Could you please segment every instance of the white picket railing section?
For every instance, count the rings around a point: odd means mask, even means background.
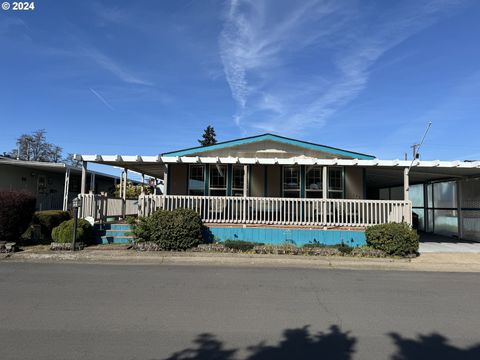
[[[80,194],[77,196],[81,199],[82,205],[79,211],[79,217],[84,218],[89,217],[93,217],[96,221],[100,220],[105,221],[107,217],[116,217],[132,215],[137,215],[139,210],[139,200],[126,199],[125,204],[125,213],[122,212],[123,200],[119,198],[110,198],[106,196],[97,194]]]
[[[232,197],[165,195],[140,195],[138,203],[140,216],[148,216],[158,209],[173,210],[177,208],[189,208],[199,213],[203,221],[207,223],[252,224],[287,225],[364,227],[370,225],[394,222],[405,222],[411,225],[412,217],[411,201],[334,199],[311,199],[256,197]]]

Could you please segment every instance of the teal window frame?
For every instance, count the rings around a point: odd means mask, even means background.
[[[327,197],[330,198],[344,199],[345,197],[345,168],[340,166],[329,166],[328,169],[328,174],[327,179],[328,183],[327,190]],[[341,187],[333,189],[331,187],[331,175],[333,172],[333,170],[339,170],[341,171],[340,176],[335,180],[338,180]],[[340,194],[340,197],[332,197],[331,194]]]
[[[188,167],[187,184],[187,192],[189,195],[204,196],[206,193],[206,189],[205,185],[206,181],[206,172],[205,165],[191,164],[190,163]],[[193,194],[192,195],[191,190],[192,192],[190,180],[191,181],[192,168],[195,168],[201,168],[203,173],[203,194]],[[199,189],[193,189],[193,191],[199,191]],[[169,185],[171,181],[168,181]],[[199,181],[201,180],[196,180]]]
[[[226,165],[212,165],[210,166],[209,167],[209,185],[208,194],[212,196],[227,196],[228,180],[228,170]],[[216,172],[220,175],[220,172],[218,171],[218,167],[222,169],[223,175],[224,176],[218,176],[218,178],[223,178],[224,182],[223,186],[219,186],[219,184],[212,184],[212,181],[217,178],[217,174],[214,173]],[[215,192],[224,192],[224,194],[222,195],[212,195],[212,191]]]
[[[301,166],[295,165],[291,166],[283,166],[282,169],[282,197],[286,198],[285,193],[298,193],[298,196],[294,197],[295,198],[300,198],[302,194],[301,168]],[[297,176],[298,188],[285,188],[286,175],[285,174],[286,170],[290,170],[288,169],[296,169],[298,174]],[[290,175],[287,176],[291,177]]]
[[[244,166],[242,165],[234,165],[232,166],[231,187],[231,195],[234,196],[243,196],[244,188],[244,183],[243,185],[244,179]],[[241,187],[236,187],[235,185],[235,181],[236,173],[235,175],[236,169],[238,172],[239,168],[241,171],[241,183],[242,183]]]
[[[309,166],[306,168],[305,175],[305,197],[308,198],[322,198],[323,196],[323,166]],[[319,176],[318,175],[314,175],[315,178],[319,178],[319,182],[318,180],[319,185],[317,189],[313,189],[308,187],[309,181],[309,175],[311,171],[319,172]],[[316,196],[308,196],[311,194],[316,194]]]

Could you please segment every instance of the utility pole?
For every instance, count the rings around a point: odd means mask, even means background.
[[[421,144],[414,144],[411,146],[412,150],[412,157],[413,159],[417,159],[418,154],[417,151],[420,145]]]
[[[406,170],[407,177],[408,175],[415,160],[416,160],[417,152],[423,144],[423,143],[428,132],[432,124],[432,122],[429,122],[429,123],[421,140],[419,144],[415,144],[411,147],[413,147],[413,157],[412,161],[410,165]]]

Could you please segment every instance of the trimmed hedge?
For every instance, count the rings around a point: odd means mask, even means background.
[[[263,243],[258,243],[246,241],[238,240],[225,240],[223,244],[227,248],[239,251],[244,252],[252,250],[255,246],[261,246],[265,244]]]
[[[72,236],[74,223],[74,219],[63,222],[58,226],[53,229],[51,236],[54,242],[61,243],[70,243],[72,240]],[[85,244],[91,244],[94,239],[94,235],[93,228],[89,222],[83,219],[78,219],[77,221],[76,242],[81,242]]]
[[[390,223],[388,224],[376,225],[368,227],[365,232],[368,245],[376,249],[384,251],[386,254],[396,256],[409,256],[414,255],[417,253],[419,246],[419,236],[415,230],[405,223]]]
[[[17,242],[23,233],[28,227],[31,221],[35,208],[36,198],[28,193],[12,191],[0,191],[0,241],[10,241]]]
[[[152,242],[158,245],[163,250],[186,250],[196,246],[202,242],[202,231],[203,225],[200,217],[194,210],[180,208],[172,211],[158,210],[149,217],[140,218],[133,231],[137,242]]]
[[[63,222],[71,219],[70,213],[66,211],[56,210],[49,210],[45,211],[39,211],[35,212],[31,223],[40,225],[41,230],[42,238],[46,240],[51,240],[52,230]]]

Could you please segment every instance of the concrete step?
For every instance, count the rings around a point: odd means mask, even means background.
[[[96,230],[95,233],[97,237],[104,236],[108,236],[112,237],[119,236],[133,236],[133,231],[127,230]]]
[[[95,230],[121,230],[130,231],[132,230],[132,226],[128,224],[122,224],[108,223],[106,224],[95,224]]]
[[[96,240],[98,241],[96,242],[103,244],[122,244],[129,243],[133,242],[134,238],[133,236],[102,236]]]

